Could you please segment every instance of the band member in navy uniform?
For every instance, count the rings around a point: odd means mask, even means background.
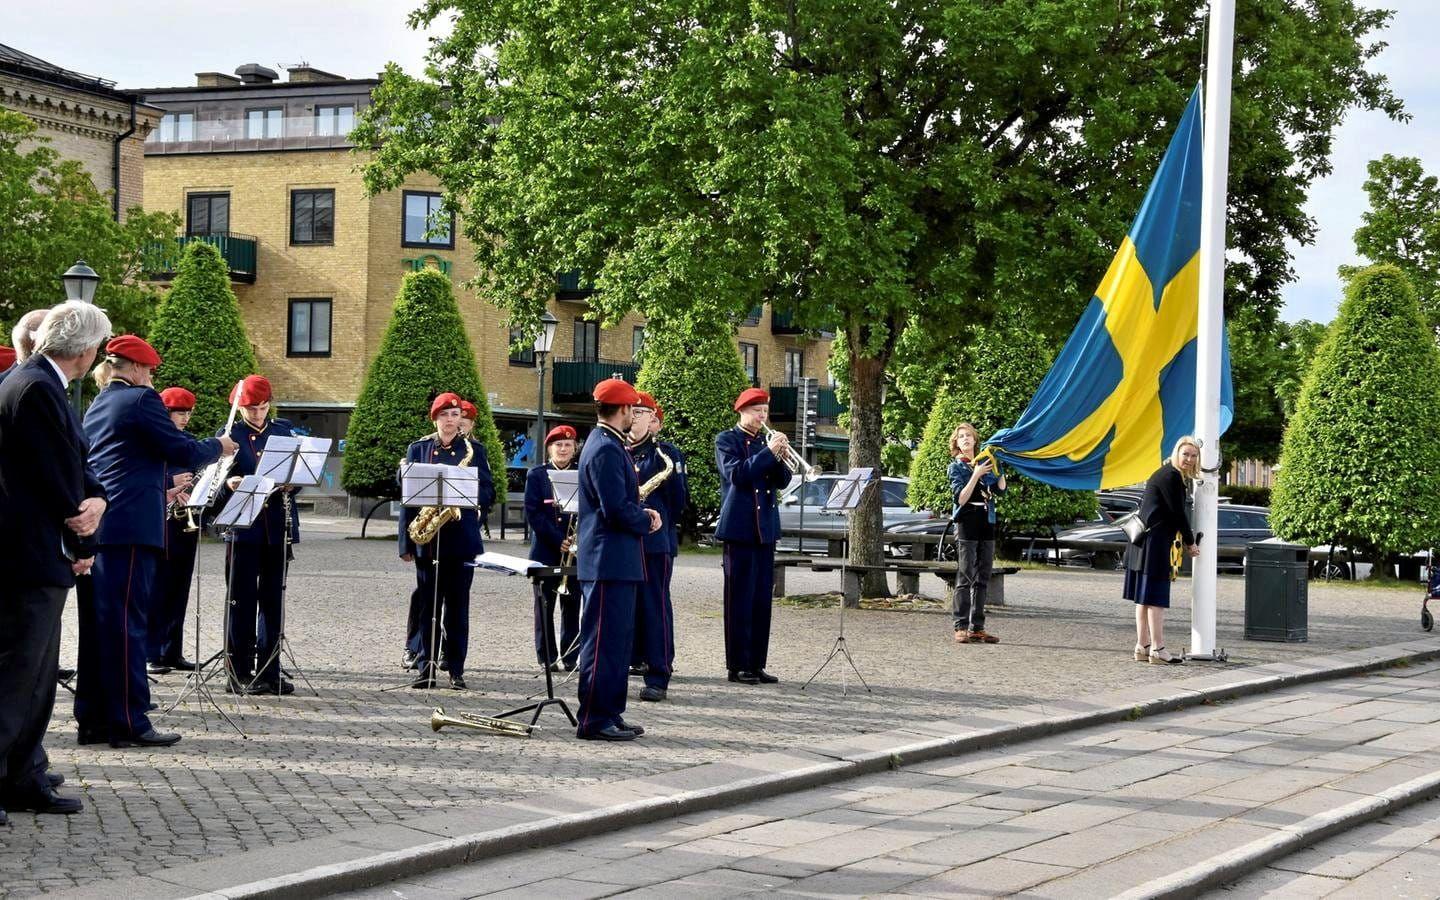
[[[188,519],[166,514],[166,539],[156,581],[157,588],[148,623],[149,639],[147,648],[148,668],[151,674],[164,674],[170,670],[191,671],[196,663],[185,658],[183,652],[184,624],[200,530],[186,531]],[[195,395],[183,387],[170,387],[160,392],[160,398],[177,430],[185,432],[197,401]],[[183,504],[189,497],[188,490],[194,479],[194,472],[169,470],[170,482],[167,492],[167,509],[177,501]]]
[[[544,436],[544,449],[549,462],[531,469],[527,476],[525,492],[525,515],[532,534],[528,559],[550,566],[560,565],[571,544],[575,514],[562,512],[556,499],[548,472],[568,470],[574,465],[576,449],[576,430],[568,425],[557,425]],[[580,600],[579,591],[567,588],[567,593],[557,599],[561,609],[558,652],[554,627],[554,613],[561,576],[539,579],[533,586],[534,602],[534,634],[537,662],[558,671],[558,662],[562,662],[567,671],[574,670],[578,658]]]
[[[639,504],[637,475],[624,436],[631,424],[631,408],[639,399],[632,386],[616,378],[597,383],[593,393],[599,422],[586,440],[579,463],[579,508],[577,566],[583,594],[578,689],[578,738],[628,742],[644,732],[640,726],[628,726],[623,719],[638,589],[645,578],[644,536],[662,529],[660,514]]]
[[[281,495],[287,488],[274,491],[250,527],[234,529],[227,534],[230,603],[227,609],[226,640],[230,678],[226,691],[252,694],[292,694],[294,685],[282,676],[280,664],[280,643],[288,529],[290,543],[299,542],[298,511]],[[292,436],[292,429],[286,421],[270,418],[272,386],[266,377],[254,374],[246,376],[238,387],[240,415],[229,433],[240,447],[226,487],[233,492],[245,476],[256,474],[260,456],[270,436]],[[234,402],[234,388],[229,399]]]
[[[670,471],[658,488],[651,492],[644,502],[661,516],[665,527],[644,537],[645,580],[637,607],[635,646],[631,662],[644,664],[644,685],[638,697],[645,701],[657,702],[666,699],[674,659],[673,610],[668,587],[678,546],[678,535],[674,525],[683,511],[687,496],[683,472],[683,456],[671,443],[662,445],[653,437],[658,430],[658,404],[650,394],[640,391],[641,402],[633,408],[631,455],[635,461],[638,483],[644,484],[665,470],[666,463],[661,453],[669,460]]]
[[[109,498],[109,508],[96,537],[98,548],[91,578],[78,586],[79,616],[78,675],[74,708],[82,744],[109,741],[112,746],[165,746],[178,742],[180,735],[156,733],[147,716],[151,696],[146,671],[147,621],[156,593],[156,576],[165,541],[166,467],[192,469],[203,466],[237,449],[229,437],[200,441],[176,429],[150,379],[162,360],[148,342],[128,334],[108,342],[105,362],[113,375],[83,417],[91,463]]]
[[[789,443],[782,433],[773,432],[767,440],[761,433],[768,418],[768,393],[758,387],[743,391],[734,403],[740,422],[716,437],[716,459],[721,478],[721,508],[715,534],[724,544],[724,615],[727,669],[729,681],[750,684],[777,682],[778,678],[766,672],[772,603],[774,553],[780,529],[775,490],[786,485],[792,474],[780,459]]]
[[[444,655],[448,664],[450,686],[456,690],[467,687],[463,676],[468,647],[470,590],[475,569],[468,564],[483,551],[478,510],[464,507],[459,518],[442,526],[435,539],[418,547],[408,534],[410,524],[420,510],[403,506],[399,527],[399,558],[416,565],[417,595],[424,604],[419,652],[416,662],[419,674],[411,687],[428,688],[436,687],[437,669],[432,622],[435,615],[443,616]],[[494,502],[495,492],[484,446],[461,434],[462,400],[455,393],[445,392],[436,397],[429,412],[438,436],[423,438],[410,444],[405,461],[457,466],[464,464],[479,470],[479,504],[482,509]]]

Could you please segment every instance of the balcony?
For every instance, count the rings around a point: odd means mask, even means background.
[[[554,360],[552,398],[555,403],[591,403],[594,386],[599,382],[616,375],[633,384],[640,370],[640,364],[636,362],[599,359],[571,359],[559,358]]]
[[[232,281],[250,284],[255,283],[257,271],[257,239],[253,236],[230,232],[226,233],[199,235],[188,235],[177,238],[177,247],[173,258],[167,255],[158,261],[158,268],[150,274],[153,280],[167,281],[174,277],[181,254],[188,243],[197,241],[214,245],[225,261]]]
[[[778,335],[792,335],[804,333],[805,329],[795,323],[793,311],[779,309],[771,305],[771,333]]]
[[[154,129],[144,143],[145,155],[165,155],[329,149],[346,149],[354,146],[348,134],[353,123],[338,123],[314,116],[284,116],[277,123],[272,120],[264,136],[250,136],[243,117],[233,115],[214,121],[196,123],[184,133],[167,133],[161,129]]]
[[[593,282],[584,282],[581,274],[577,269],[557,274],[556,300],[560,301],[584,303],[591,294],[595,293]]]
[[[768,390],[770,395],[769,411],[771,420],[793,422],[797,418],[798,403],[798,386],[790,385],[771,385]],[[821,387],[818,392],[817,422],[829,424],[835,423],[839,414],[848,408],[837,400],[835,389]]]

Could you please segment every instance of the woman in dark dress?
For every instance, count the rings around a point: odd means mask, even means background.
[[[1198,555],[1185,504],[1185,482],[1198,476],[1199,446],[1195,439],[1187,436],[1178,440],[1169,459],[1147,481],[1139,513],[1147,531],[1126,549],[1124,597],[1135,602],[1137,643],[1134,649],[1135,660],[1158,664],[1182,663],[1184,658],[1170,655],[1165,649],[1163,625],[1164,612],[1170,605],[1170,590],[1172,578],[1171,549],[1177,535],[1181,538],[1187,555],[1193,557]]]

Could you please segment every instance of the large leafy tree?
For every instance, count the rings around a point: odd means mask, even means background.
[[[766,299],[807,327],[833,326],[847,338],[852,464],[879,465],[882,442],[881,385],[907,329],[917,323],[944,336],[990,315],[1003,297],[1034,306],[1036,327],[1067,331],[1091,293],[1136,209],[1199,74],[1206,4],[1198,0],[953,0],[797,0],[755,3],[736,0],[429,0],[412,16],[415,24],[453,17],[452,33],[434,42],[423,81],[389,67],[356,142],[379,148],[364,169],[371,190],[394,189],[413,170],[434,171],[464,218],[489,295],[520,321],[538,319],[559,271],[578,269],[597,281],[593,308],[608,322],[632,309],[728,318]],[[1354,0],[1258,0],[1240,5],[1237,29],[1231,204],[1230,302],[1272,317],[1290,272],[1287,240],[1309,241],[1314,227],[1301,208],[1309,183],[1327,171],[1332,131],[1354,105],[1401,114],[1382,76],[1366,70],[1388,13],[1360,8]],[[879,500],[873,493],[854,518],[852,558],[873,563],[881,553]]]
[[[1362,216],[1363,223],[1354,236],[1357,251],[1373,263],[1391,263],[1404,272],[1417,293],[1422,312],[1431,328],[1440,328],[1440,179],[1426,174],[1419,159],[1386,154],[1368,164],[1364,187],[1371,207]],[[1354,272],[1348,267],[1341,271]]]
[[[1280,537],[1312,545],[1334,541],[1379,561],[1388,553],[1408,553],[1440,542],[1440,443],[1434,439],[1434,423],[1440,420],[1440,354],[1405,275],[1397,267],[1381,264],[1352,276],[1342,306],[1304,380],[1298,410],[1286,434],[1272,499],[1271,525]]]
[[[172,213],[148,213],[138,207],[128,210],[124,222],[115,221],[110,196],[98,189],[78,161],[64,159],[37,133],[34,121],[22,114],[0,108],[0,330],[5,335],[18,318],[31,309],[51,306],[66,299],[58,277],[81,257],[101,276],[94,303],[106,309],[117,333],[145,334],[160,293],[144,279],[155,261],[174,251],[179,217]]]

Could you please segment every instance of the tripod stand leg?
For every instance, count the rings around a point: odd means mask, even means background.
[[[578,727],[578,721],[563,699],[556,698],[554,694],[554,684],[549,662],[543,665],[546,686],[546,698],[538,702],[500,713],[495,718],[507,718],[527,712],[532,712],[530,726],[534,727],[546,706],[556,705],[564,712],[572,727]],[[540,607],[542,614],[542,640],[546,647],[552,646],[553,634],[553,614],[546,604],[542,589],[540,599]],[[557,649],[557,661],[561,656]],[[558,593],[555,604],[559,605]]]

